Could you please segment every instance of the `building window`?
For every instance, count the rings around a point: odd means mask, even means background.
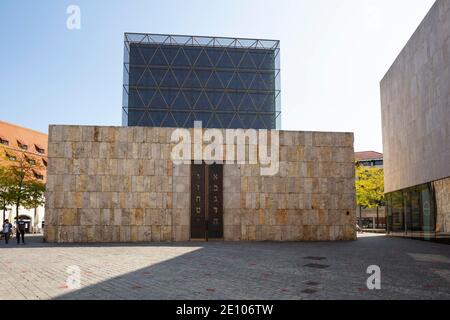
[[[17,141],[18,145],[20,149],[25,150],[25,151],[28,150],[28,145],[24,144],[18,140]]]
[[[5,139],[1,138],[0,139],[0,144],[7,145],[8,146],[9,145],[9,141]]]
[[[38,153],[43,154],[45,154],[45,149],[38,147],[40,146],[35,145],[35,147]]]
[[[375,166],[382,166],[383,164],[383,160],[375,160],[374,162]]]
[[[16,161],[17,160],[16,156],[8,154],[9,153],[6,153],[6,157],[11,161]]]
[[[39,180],[44,180],[44,176],[41,174],[34,171],[33,171],[35,178]]]
[[[33,159],[28,157],[25,157],[27,162],[31,165],[36,165],[36,160]]]

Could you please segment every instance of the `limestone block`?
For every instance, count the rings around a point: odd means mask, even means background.
[[[317,227],[317,240],[322,241],[329,241],[330,239],[330,233],[329,226],[326,226],[322,225]]]
[[[60,243],[67,243],[68,241],[68,236],[69,238],[66,227],[59,226],[58,229],[58,233],[57,237]]]
[[[303,213],[303,220],[305,224],[306,225],[311,226],[315,225],[316,227],[319,223],[319,211],[317,210],[304,210]]]
[[[50,125],[49,128],[49,145],[54,142],[61,142],[63,139],[63,127],[61,126]]]
[[[82,137],[81,141],[86,141],[90,142],[91,141],[95,141],[94,136],[95,127],[91,126],[82,126],[81,129],[81,135],[82,133],[81,139]]]
[[[318,237],[318,226],[316,225],[307,225],[303,226],[303,237],[305,241],[317,241]]]
[[[53,226],[55,226],[59,224],[60,216],[61,215],[60,210],[51,208],[47,208],[45,211],[45,221],[47,221],[47,224]]]
[[[190,165],[187,165],[184,164],[180,165],[175,165],[173,169],[173,176],[179,176],[190,177]]]
[[[116,134],[117,136],[118,131],[113,127],[108,127],[104,126],[106,127],[98,127],[98,131],[99,131],[98,136],[99,137],[95,136],[94,137],[94,141],[115,142],[117,138]],[[94,128],[94,136],[97,130],[97,127],[95,130]],[[97,141],[95,138],[98,138]]]
[[[130,225],[130,241],[133,242],[137,242],[138,240],[138,227],[136,225],[132,225],[131,227]]]
[[[116,132],[116,142],[128,142],[128,134],[129,128],[127,127],[117,127],[119,128],[115,128]]]
[[[336,164],[338,175],[339,177],[346,178],[354,178],[355,176],[355,168],[353,163],[339,163],[337,164]]]
[[[354,194],[345,194],[340,197],[339,198],[339,205],[338,203],[339,208],[344,209],[348,209],[355,208],[356,206],[356,198]]]
[[[72,143],[72,154],[74,159],[86,159],[90,157],[91,151],[91,142],[81,141],[83,142],[76,142]]]
[[[306,167],[307,165],[306,171],[307,169],[306,176],[312,178],[316,178],[320,177],[320,164],[317,162],[307,162]]]
[[[356,228],[354,225],[350,226],[347,225],[343,227],[343,236],[344,240],[356,240]]]
[[[282,241],[283,239],[283,230],[285,233],[286,229],[284,226],[272,226],[269,234],[272,241]]]
[[[188,176],[177,176],[173,177],[173,182],[174,192],[179,193],[190,193],[190,180]]]
[[[161,235],[161,241],[171,241],[173,240],[172,233],[172,226],[166,225],[164,226],[162,226]]]
[[[311,147],[306,147],[305,150],[305,154],[304,161],[309,162],[319,162],[320,158],[319,151],[320,151],[320,147],[316,147],[315,146]]]
[[[313,145],[316,146],[332,146],[333,144],[333,135],[332,133],[322,132],[314,132],[313,135]]]
[[[109,226],[103,226],[101,227],[97,227],[98,229],[96,230],[100,230],[101,234],[101,239],[97,240],[100,242],[107,242],[105,243],[112,242],[113,240],[113,227]]]
[[[113,212],[114,213],[113,224],[114,226],[118,226],[122,225],[122,213],[123,209],[114,209]]]
[[[46,225],[44,228],[44,242],[46,242],[50,243],[55,242],[55,227],[52,225]]]
[[[159,225],[152,225],[151,228],[151,240],[155,242],[160,242],[162,238],[161,235],[161,226]]]
[[[78,225],[79,223],[79,219],[76,218],[78,218],[77,211],[76,209],[68,209],[66,208],[61,210],[61,218],[59,222],[61,226],[69,226]]]
[[[124,226],[120,226],[120,242],[130,242],[131,240],[131,226],[127,225],[122,225]]]
[[[233,192],[239,192],[240,189],[241,179],[239,176],[226,176],[224,172],[223,183],[223,187],[224,193]],[[189,184],[186,184],[186,186],[189,186]]]
[[[86,242],[92,242],[90,243],[97,242],[99,241],[97,240],[102,238],[101,237],[100,231],[97,231],[95,226],[86,226],[85,229],[86,238]]]
[[[78,243],[82,242],[81,229],[81,227],[79,226],[72,226],[73,232],[73,241],[74,243]]]
[[[66,173],[65,170],[65,165],[66,159],[62,158],[54,158],[52,161],[52,168],[51,166],[52,171],[51,172],[55,174],[59,174],[62,175]]]
[[[241,241],[242,236],[241,235],[241,226],[239,225],[234,225],[236,226],[231,226],[232,232],[232,240],[235,241]]]
[[[81,127],[77,126],[64,126],[62,130],[63,140],[64,141],[81,141],[82,135]]]
[[[101,214],[100,225],[106,226],[111,225],[113,225],[114,221],[114,213],[113,209],[101,209]]]
[[[190,203],[190,194],[188,193],[173,193],[174,200],[173,201],[173,207],[177,209],[181,209],[187,207],[189,207]]]
[[[288,210],[287,217],[287,225],[294,226],[299,226],[303,225],[303,215],[301,211],[299,210]]]
[[[151,241],[151,227],[149,226],[137,226],[137,231],[138,235],[137,237],[137,241],[144,242],[145,242]]]
[[[277,210],[275,220],[276,218],[276,225],[286,225],[288,220],[288,217],[287,210]]]
[[[90,158],[99,159],[100,157],[100,142],[91,142],[90,145],[90,151],[89,156]]]

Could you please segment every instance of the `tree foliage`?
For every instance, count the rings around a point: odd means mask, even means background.
[[[20,207],[24,207],[26,209],[32,209],[38,207],[44,203],[44,199],[45,185],[36,178],[35,173],[43,169],[38,162],[34,162],[25,156],[16,156],[14,161],[10,161],[9,166],[5,167],[0,167],[0,205],[4,205],[2,209],[5,210],[7,206],[15,205],[17,219]]]
[[[12,176],[10,170],[4,167],[0,167],[0,210],[4,212],[7,208],[7,207],[13,204],[13,199],[10,187],[12,184]]]
[[[357,204],[362,207],[367,208],[375,208],[384,205],[384,174],[383,169],[362,166],[360,165],[356,167],[356,192]]]

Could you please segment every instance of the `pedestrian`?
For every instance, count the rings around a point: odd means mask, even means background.
[[[23,217],[20,217],[18,222],[17,223],[16,234],[17,240],[17,244],[20,244],[20,238],[22,238],[22,244],[25,244],[24,238],[25,232],[26,223],[27,222],[23,221]]]
[[[363,233],[363,229],[360,227],[358,223],[357,222],[356,227],[358,233]]]
[[[10,233],[11,233],[12,225],[7,218],[4,222],[3,226],[3,230],[2,231],[4,235],[5,240],[5,244],[8,244]]]

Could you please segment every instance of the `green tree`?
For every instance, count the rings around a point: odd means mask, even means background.
[[[11,191],[12,179],[11,173],[10,170],[4,167],[0,167],[0,208],[3,212],[3,221],[4,223],[7,207],[13,204],[13,200]]]
[[[356,167],[356,196],[358,205],[364,208],[376,208],[384,205],[384,173],[382,169],[367,167],[361,165]]]
[[[27,181],[25,185],[24,192],[25,193],[24,200],[22,203],[22,206],[27,209],[33,209],[38,207],[42,205],[44,205],[45,201],[44,195],[45,191],[45,186],[43,183],[36,181]]]
[[[36,208],[44,202],[44,197],[45,185],[36,178],[35,173],[40,171],[42,167],[38,162],[26,156],[17,156],[15,162],[7,169],[10,171],[11,179],[9,186],[9,190],[13,205],[15,206],[16,212],[16,221],[19,217],[19,208],[23,207],[27,209],[31,209]]]

